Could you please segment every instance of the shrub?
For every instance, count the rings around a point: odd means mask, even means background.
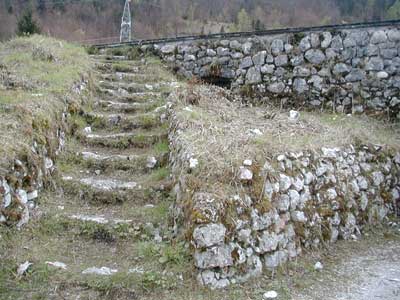
[[[20,36],[28,36],[34,34],[40,34],[41,30],[38,24],[33,18],[31,9],[27,9],[18,21],[17,26],[17,35]]]

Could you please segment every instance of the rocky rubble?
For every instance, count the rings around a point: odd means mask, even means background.
[[[339,112],[351,113],[376,112],[389,112],[393,119],[400,119],[399,89],[400,85],[400,58],[399,54],[400,38],[400,29],[387,27],[345,30],[334,32],[318,32],[259,37],[236,40],[206,40],[175,44],[157,45],[153,49],[166,61],[174,64],[179,73],[188,77],[197,76],[206,80],[211,77],[230,80],[234,89],[241,90],[248,85],[271,101],[286,103],[289,98],[297,106],[306,105],[313,108],[330,107]]]

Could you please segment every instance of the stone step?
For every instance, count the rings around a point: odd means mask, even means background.
[[[111,147],[120,149],[124,149],[133,147],[140,148],[146,148],[159,142],[167,139],[167,131],[162,128],[158,128],[154,130],[150,130],[142,131],[137,130],[133,132],[121,133],[108,133],[110,132],[84,134],[83,138],[85,143],[89,145],[96,145],[106,147]]]
[[[162,96],[164,94],[161,92],[144,91],[134,92],[129,92],[126,90],[122,88],[118,88],[117,90],[113,89],[107,89],[98,87],[97,90],[100,95],[102,95],[113,98],[113,99],[118,98],[133,99],[134,103],[135,102],[139,101],[136,99],[143,99],[145,102],[145,99],[154,98],[158,98]]]
[[[160,126],[165,122],[165,114],[161,114],[166,109],[160,108],[155,112],[140,114],[111,113],[104,113],[92,112],[85,115],[87,121],[91,126],[91,127],[96,129],[108,128],[120,128],[125,131],[142,128],[144,129],[148,129]]]
[[[142,73],[146,71],[146,69],[144,65],[140,64],[135,64],[117,63],[113,63],[97,62],[95,66],[97,70],[101,72],[105,72],[110,73],[110,72],[129,73]]]
[[[168,162],[168,152],[155,153],[152,151],[145,151],[148,153],[132,154],[127,153],[125,154],[114,154],[104,153],[104,151],[94,151],[94,152],[86,150],[78,153],[78,157],[84,164],[87,168],[96,170],[94,172],[109,172],[115,170],[133,171],[136,173],[143,173],[150,172],[155,169],[166,166]]]
[[[150,84],[148,83],[140,83],[130,82],[132,83],[123,82],[99,81],[98,85],[100,89],[113,90],[118,91],[122,89],[130,93],[147,92],[159,92],[164,90],[168,90],[170,88],[174,88],[178,87],[178,83],[173,81],[169,82],[164,82],[162,81]]]
[[[166,106],[162,105],[162,101],[158,100],[147,99],[140,102],[123,102],[107,100],[97,100],[95,103],[95,109],[101,111],[107,112],[124,113],[131,113],[146,112],[162,110]],[[126,100],[125,98],[122,100]]]
[[[170,184],[166,181],[158,180],[153,179],[152,175],[140,176],[134,181],[128,176],[123,177],[122,175],[112,177],[106,176],[82,176],[87,173],[82,171],[84,173],[67,174],[61,177],[63,192],[69,195],[74,195],[84,200],[97,205],[110,204],[120,204],[128,201],[136,204],[143,203],[154,203],[158,201],[169,188]]]
[[[119,93],[121,89],[129,93],[148,92],[150,92],[160,90],[161,86],[156,84],[157,85],[134,83],[114,82],[104,81],[99,81],[98,85],[100,89],[119,91]]]
[[[163,76],[159,74],[133,73],[125,73],[116,72],[112,73],[103,73],[99,76],[102,80],[112,82],[126,82],[147,83],[154,83],[165,80],[165,76]],[[170,79],[175,79],[171,77]]]
[[[125,61],[129,59],[125,56],[112,55],[102,54],[98,55],[99,54],[95,55],[90,55],[91,58],[95,60],[106,61]]]

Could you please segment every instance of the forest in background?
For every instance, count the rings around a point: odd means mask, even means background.
[[[298,26],[307,26],[380,20],[400,18],[400,0],[132,0],[131,6],[134,23],[133,36],[139,39],[193,34],[256,30]],[[18,20],[26,9],[32,9],[35,20],[39,23],[42,33],[72,41],[110,41],[118,39],[120,27],[121,16],[125,0],[0,0],[0,40],[5,40],[15,35]]]

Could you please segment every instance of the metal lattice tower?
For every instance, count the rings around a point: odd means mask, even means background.
[[[132,25],[131,15],[130,10],[130,0],[126,0],[124,8],[124,10],[122,18],[121,27],[120,38],[120,42],[127,42],[131,41]]]

